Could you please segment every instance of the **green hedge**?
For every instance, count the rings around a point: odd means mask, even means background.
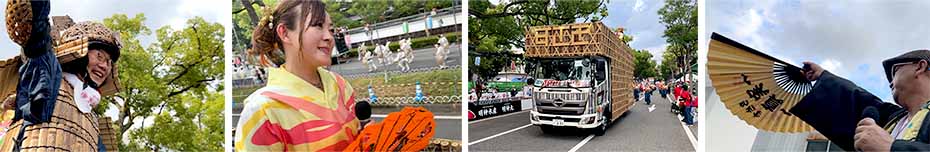
[[[411,47],[414,49],[429,48],[438,42],[439,37],[437,34],[432,36],[415,38],[411,39]],[[460,32],[454,32],[452,33],[446,33],[444,34],[450,43],[460,42],[461,34]],[[397,52],[400,47],[398,41],[392,41],[388,46],[393,52]],[[357,57],[358,53],[357,48],[353,48],[348,52],[346,54],[347,57]],[[373,51],[375,47],[371,44],[366,44],[368,51]]]
[[[357,99],[362,98],[367,98],[368,96],[367,88],[369,84],[375,86],[383,86],[403,84],[414,84],[418,81],[425,82],[461,82],[461,68],[450,68],[452,69],[447,69],[424,72],[417,72],[397,74],[393,74],[389,75],[389,81],[385,82],[384,75],[375,75],[363,77],[347,78],[349,82],[356,91]],[[461,84],[455,84],[451,85],[422,85],[424,94],[431,96],[455,96],[460,95],[461,91],[460,88]],[[377,95],[380,97],[393,96],[387,94],[397,94],[397,92],[386,93],[388,92],[382,92]],[[414,92],[411,92],[414,90],[408,90],[405,92],[412,96]]]

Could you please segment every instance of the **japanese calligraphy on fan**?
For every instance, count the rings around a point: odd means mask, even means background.
[[[755,118],[761,117],[763,110],[767,110],[769,112],[775,112],[776,109],[785,114],[792,115],[784,109],[777,109],[784,103],[784,99],[777,99],[777,94],[769,92],[771,91],[765,88],[765,84],[760,82],[754,85],[750,80],[749,82],[749,76],[743,74],[739,74],[742,76],[744,84],[750,86],[750,89],[745,90],[748,98],[743,100],[739,102],[739,106],[744,109],[745,113],[751,113]],[[761,109],[756,108],[756,105],[750,103],[750,100],[757,101],[752,103],[759,103],[758,105],[763,108]],[[757,102],[761,100],[763,101],[760,104],[759,102]]]

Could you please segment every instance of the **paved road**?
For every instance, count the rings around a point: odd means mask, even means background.
[[[647,105],[640,101],[628,112],[612,125],[604,136],[594,136],[592,131],[569,128],[563,128],[561,133],[553,134],[544,134],[539,127],[530,125],[528,110],[506,115],[475,121],[469,123],[469,151],[568,151],[572,150],[583,151],[696,151],[688,134],[676,115],[669,112],[671,103],[661,97],[653,96],[653,103],[657,105],[655,110],[650,112]],[[696,133],[696,127],[688,127],[691,132]],[[696,139],[696,134],[692,134],[692,138]]]
[[[388,113],[400,111],[405,107],[424,107],[434,114],[434,119],[436,123],[434,138],[439,138],[457,140],[461,141],[462,137],[462,125],[461,107],[456,104],[422,104],[418,105],[388,106],[375,106],[372,110],[373,113],[372,118],[379,123]]]
[[[435,131],[434,138],[438,138],[456,140],[462,141],[462,125],[461,116],[438,116],[434,119],[436,123],[436,127]],[[373,116],[374,121],[380,122],[384,117]]]
[[[422,49],[414,50],[414,61],[409,65],[411,69],[418,69],[423,68],[438,67],[435,61],[434,52],[435,54],[436,49],[432,47]],[[367,66],[359,61],[357,57],[354,57],[347,62],[331,66],[330,70],[346,76],[369,73]],[[461,65],[461,46],[456,43],[449,45],[450,51],[446,61],[447,66]],[[386,65],[382,66],[379,66],[379,69],[373,72],[392,71],[397,71],[401,69],[396,65]]]

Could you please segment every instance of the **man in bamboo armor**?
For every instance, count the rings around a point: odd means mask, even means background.
[[[120,54],[119,36],[99,23],[85,22],[74,24],[69,17],[54,17],[55,26],[51,28],[48,15],[50,6],[48,1],[24,1],[10,0],[8,5],[6,22],[11,39],[22,46],[21,55],[10,59],[0,59],[0,77],[5,80],[18,80],[14,82],[0,80],[0,97],[6,97],[5,110],[15,110],[15,115],[0,144],[0,151],[97,151],[103,149],[99,134],[97,116],[92,110],[100,101],[102,97],[113,95],[119,88],[116,64]],[[11,95],[11,85],[16,85],[15,95]],[[13,67],[19,70],[8,70]]]

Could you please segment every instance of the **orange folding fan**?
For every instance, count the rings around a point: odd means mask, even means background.
[[[415,108],[407,107],[399,112],[390,113],[382,122],[370,125],[364,128],[356,138],[344,151],[399,151],[419,151],[425,148],[429,145],[430,141],[434,134],[435,122],[433,118],[433,114],[424,108],[420,107]]]

